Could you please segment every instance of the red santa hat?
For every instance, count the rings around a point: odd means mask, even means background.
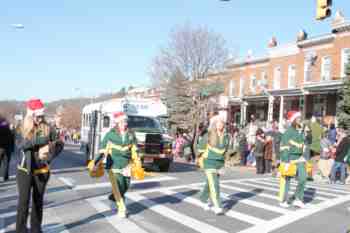
[[[127,115],[123,112],[117,112],[113,114],[115,124],[116,123],[118,123],[122,121],[127,119]]]
[[[299,117],[301,117],[301,112],[295,111],[289,111],[287,115],[288,121],[292,123],[293,122]]]
[[[43,102],[39,99],[32,99],[28,101],[27,101],[26,105],[27,109],[27,114],[33,115],[36,116],[43,116],[44,114],[44,106]]]

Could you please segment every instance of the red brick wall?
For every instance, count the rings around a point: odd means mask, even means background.
[[[281,66],[281,73],[282,77],[281,82],[281,89],[285,89],[288,88],[288,66],[293,64],[296,65],[296,87],[301,88],[304,84],[304,67],[305,57],[308,52],[312,51],[316,53],[317,57],[315,64],[311,69],[312,82],[319,82],[321,79],[321,69],[322,57],[327,56],[331,56],[332,62],[332,69],[331,73],[332,77],[340,77],[341,69],[341,50],[344,48],[350,48],[350,32],[337,34],[335,38],[332,42],[305,48],[301,48],[299,54],[284,57],[272,58],[267,63],[263,63],[251,65],[246,65],[239,68],[233,68],[232,70],[225,80],[226,85],[225,94],[229,95],[229,84],[230,80],[235,80],[235,96],[239,96],[240,84],[240,77],[245,77],[245,95],[251,95],[250,86],[250,78],[254,73],[259,81],[263,70],[267,73],[268,83],[268,89],[273,89],[274,70],[277,66]],[[256,94],[260,93],[259,88],[256,88]]]

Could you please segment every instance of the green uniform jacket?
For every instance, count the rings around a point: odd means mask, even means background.
[[[131,158],[131,151],[133,147],[136,148],[136,138],[133,132],[128,131],[123,137],[117,130],[113,128],[106,134],[101,143],[99,153],[106,155],[110,154],[112,161],[112,169],[122,169],[129,165]]]
[[[229,137],[227,133],[225,133],[222,141],[220,143],[219,141],[214,145],[209,145],[208,142],[208,135],[202,137],[202,139],[199,144],[199,148],[203,150],[207,150],[207,152],[203,155],[205,159],[204,160],[204,169],[219,169],[223,167],[224,165],[225,158],[225,154],[228,149],[229,143]]]
[[[206,150],[207,146],[208,134],[206,133],[198,137],[197,150],[197,154],[203,154]]]
[[[292,126],[287,129],[287,130],[282,136],[280,149],[281,161],[286,162],[290,161],[291,160],[295,160],[299,159],[302,155],[303,154],[304,138],[303,134],[298,131],[293,127]]]

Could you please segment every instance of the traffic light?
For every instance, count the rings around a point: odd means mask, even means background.
[[[330,16],[331,14],[331,10],[332,0],[317,0],[317,5],[316,20],[322,20]]]

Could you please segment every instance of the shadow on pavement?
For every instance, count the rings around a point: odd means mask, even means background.
[[[86,196],[79,198],[67,201],[57,203],[55,202],[51,202],[46,205],[45,204],[45,208],[53,208],[66,205],[66,204],[70,204],[71,203],[85,200],[91,198],[95,198],[97,196],[104,196],[104,195],[106,196],[106,200],[108,200],[108,195],[111,193],[107,192],[106,193],[95,195],[97,194],[92,194],[88,196]]]
[[[232,194],[228,196],[229,200],[223,201],[223,204],[227,210],[232,209],[240,200],[244,199],[248,199],[257,195],[260,193],[264,192],[263,191],[262,189],[253,189],[252,191],[248,192],[240,192],[233,194]]]
[[[170,167],[169,173],[181,173],[197,171],[198,169],[198,167],[194,164],[184,162],[180,162],[174,161]]]
[[[162,196],[153,198],[149,198],[145,197],[145,199],[149,200],[156,203],[156,205],[172,204],[173,205],[183,202],[183,199],[176,197],[171,196],[173,195],[164,195]],[[149,208],[139,204],[141,202],[142,204],[142,201],[139,202],[130,204],[131,205],[128,205],[129,214],[131,215],[135,215],[144,211],[148,209]],[[196,190],[191,190],[189,191],[181,192],[179,193],[185,196],[185,197],[189,197],[195,195],[200,191]]]
[[[83,219],[63,225],[62,223],[53,223],[44,225],[43,228],[44,232],[62,232],[65,230],[71,230],[76,227],[78,227],[82,225],[88,225],[92,223],[94,221],[102,219],[106,219],[105,218],[116,214],[115,211],[116,210],[109,210],[107,211],[95,214]]]
[[[140,183],[132,184],[131,188],[133,189],[131,190],[147,189],[149,189],[159,187],[161,186],[161,183],[156,181],[151,181],[153,182],[148,182]]]

